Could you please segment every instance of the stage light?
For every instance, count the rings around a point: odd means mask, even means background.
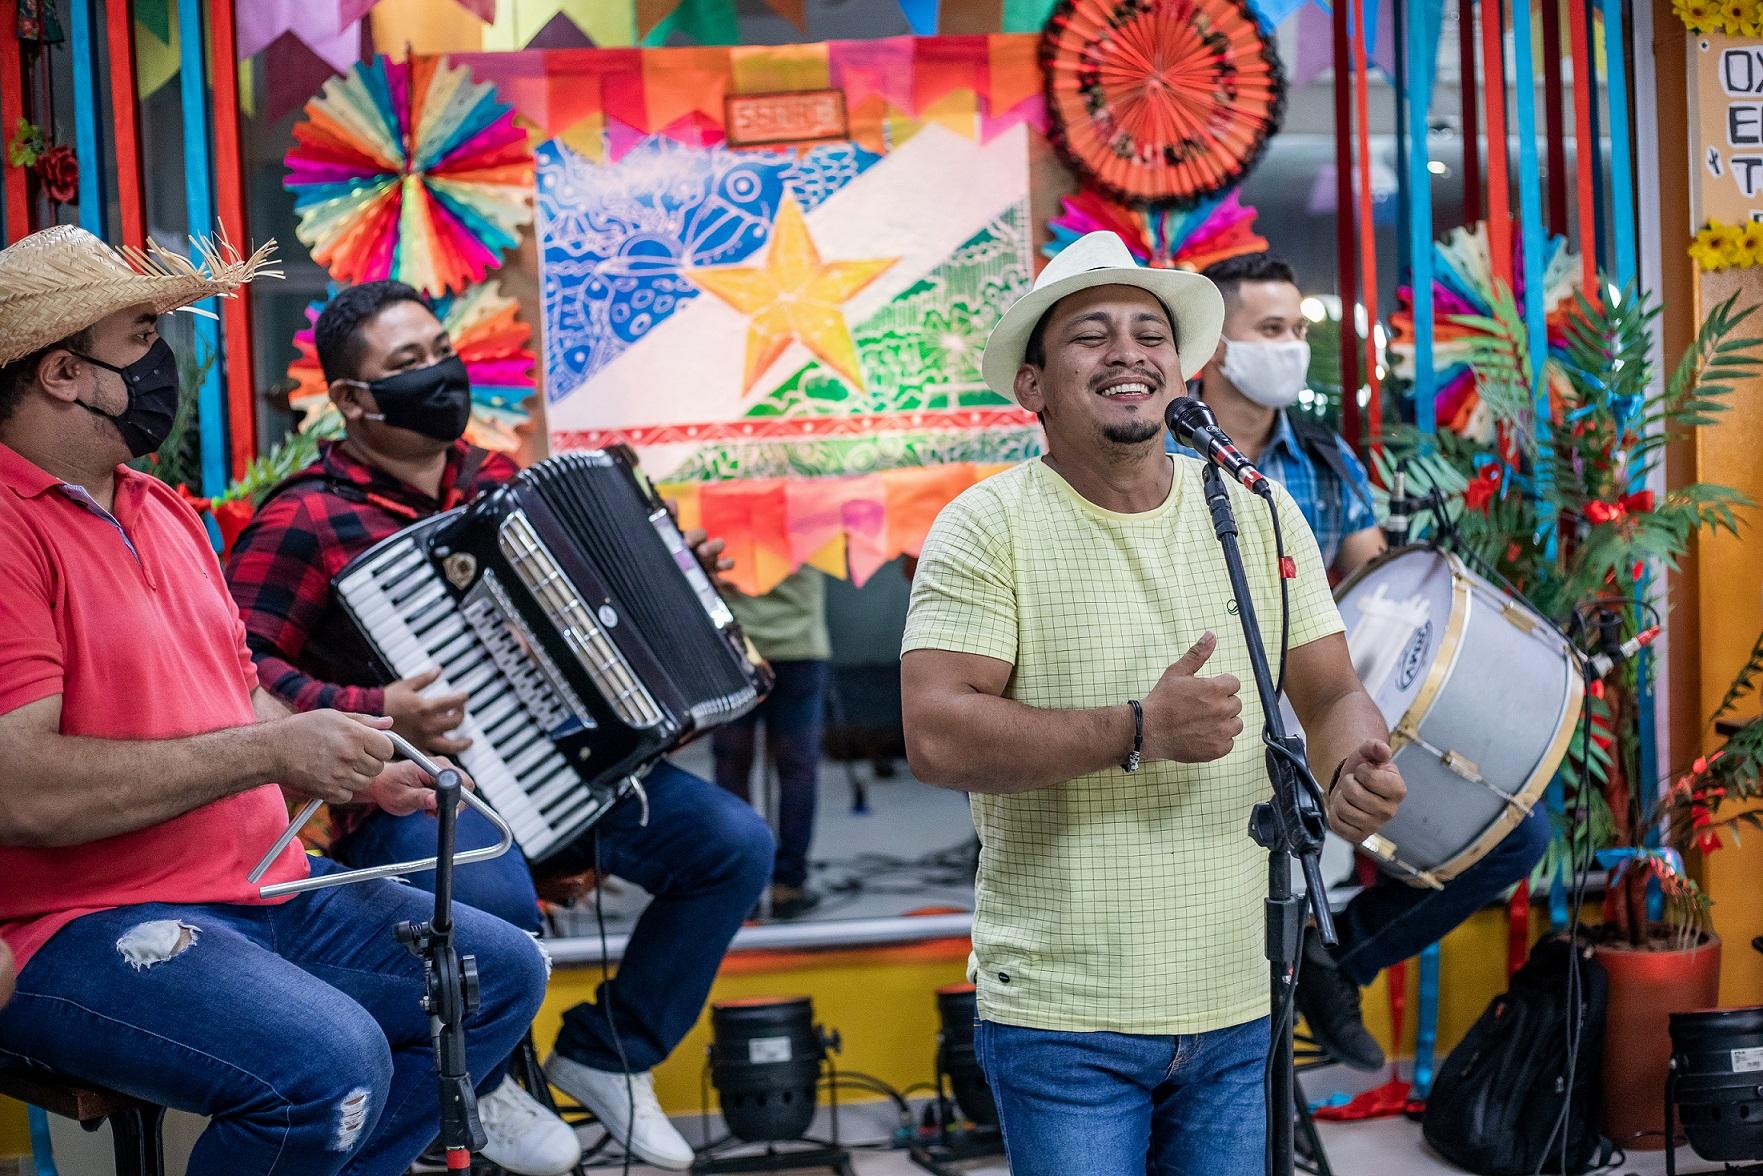
[[[1715,1162],[1763,1160],[1763,1006],[1743,1008],[1670,1013],[1669,1025],[1673,1051],[1665,1094],[1667,1174],[1675,1176],[1675,1143],[1674,1118],[1680,1118],[1693,1151],[1704,1160]],[[1762,1165],[1726,1171],[1753,1173],[1763,1172]]]
[[[974,1033],[977,1011],[975,988],[972,984],[956,984],[938,989],[936,995],[940,1021],[938,1067],[941,1074],[947,1075],[956,1104],[965,1116],[976,1125],[988,1127],[998,1124],[996,1105],[975,1052]]]
[[[930,1111],[933,1118],[912,1144],[909,1155],[916,1165],[935,1176],[957,1176],[963,1170],[956,1165],[975,1158],[1004,1154],[995,1101],[976,1055],[974,1037],[977,1013],[975,990],[973,984],[954,984],[935,991],[940,1024],[936,1056],[936,1096]],[[955,1108],[971,1123],[971,1127],[953,1122]]]
[[[766,1171],[830,1167],[837,1171],[848,1171],[849,1156],[838,1144],[835,1100],[832,1141],[801,1150],[778,1151],[770,1145],[804,1140],[814,1118],[824,1070],[832,1078],[830,1056],[840,1048],[839,1035],[815,1024],[809,997],[732,999],[711,1006],[712,1041],[709,1048],[709,1075],[732,1140],[767,1145],[763,1167],[754,1167],[758,1156],[708,1157],[731,1140],[708,1149],[692,1170],[697,1173]]]

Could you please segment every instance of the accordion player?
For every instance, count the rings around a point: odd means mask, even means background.
[[[358,555],[333,578],[336,597],[390,680],[438,665],[442,673],[429,692],[468,691],[473,703],[458,733],[473,742],[458,758],[511,828],[523,852],[536,864],[570,844],[620,798],[633,776],[692,737],[748,713],[770,688],[771,675],[626,448],[567,454],[542,461],[474,502],[404,529]]]

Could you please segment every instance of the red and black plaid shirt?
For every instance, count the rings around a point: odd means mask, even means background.
[[[377,542],[423,518],[461,504],[515,476],[520,468],[503,454],[476,455],[463,441],[452,446],[442,478],[443,496],[440,501],[353,457],[337,442],[321,442],[319,460],[277,490],[236,540],[224,570],[247,630],[247,641],[262,685],[296,710],[331,709],[383,715],[383,688],[368,681],[367,667],[326,653],[359,646],[332,597],[331,580],[351,559]]]

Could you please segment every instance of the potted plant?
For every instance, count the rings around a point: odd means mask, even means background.
[[[1499,286],[1488,315],[1446,317],[1471,332],[1470,361],[1480,399],[1472,436],[1446,430],[1423,437],[1410,427],[1394,430],[1379,461],[1386,486],[1396,461],[1406,459],[1409,481],[1440,490],[1461,543],[1483,567],[1493,569],[1590,647],[1598,619],[1615,617],[1625,638],[1659,620],[1643,598],[1649,567],[1673,568],[1699,532],[1736,531],[1748,498],[1730,487],[1695,482],[1657,494],[1646,488],[1669,443],[1719,419],[1734,385],[1763,373],[1756,341],[1739,332],[1756,307],[1737,309],[1732,298],[1710,309],[1695,341],[1661,387],[1655,387],[1649,355],[1657,310],[1632,292],[1590,299],[1582,292],[1552,318],[1545,414],[1533,398],[1526,328],[1514,297]],[[1657,782],[1641,778],[1641,686],[1650,668],[1645,658],[1626,661],[1589,687],[1585,713],[1550,795],[1558,836],[1534,878],[1539,886],[1573,885],[1602,855],[1608,871],[1602,924],[1592,934],[1611,981],[1605,1050],[1606,1132],[1620,1140],[1663,1128],[1659,1096],[1669,1052],[1667,1012],[1716,1004],[1719,943],[1706,922],[1706,901],[1684,870],[1676,849],[1697,842],[1695,821],[1739,792],[1732,777],[1756,762],[1733,751],[1707,761],[1661,801]]]

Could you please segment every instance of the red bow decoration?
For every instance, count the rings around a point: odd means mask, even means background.
[[[1465,486],[1464,497],[1466,508],[1486,514],[1491,502],[1498,492],[1503,476],[1502,468],[1497,464],[1489,464]]]
[[[1613,502],[1595,501],[1588,503],[1585,509],[1585,516],[1592,524],[1602,524],[1617,521],[1631,514],[1647,513],[1653,511],[1655,503],[1653,490],[1642,490],[1622,497]]]

